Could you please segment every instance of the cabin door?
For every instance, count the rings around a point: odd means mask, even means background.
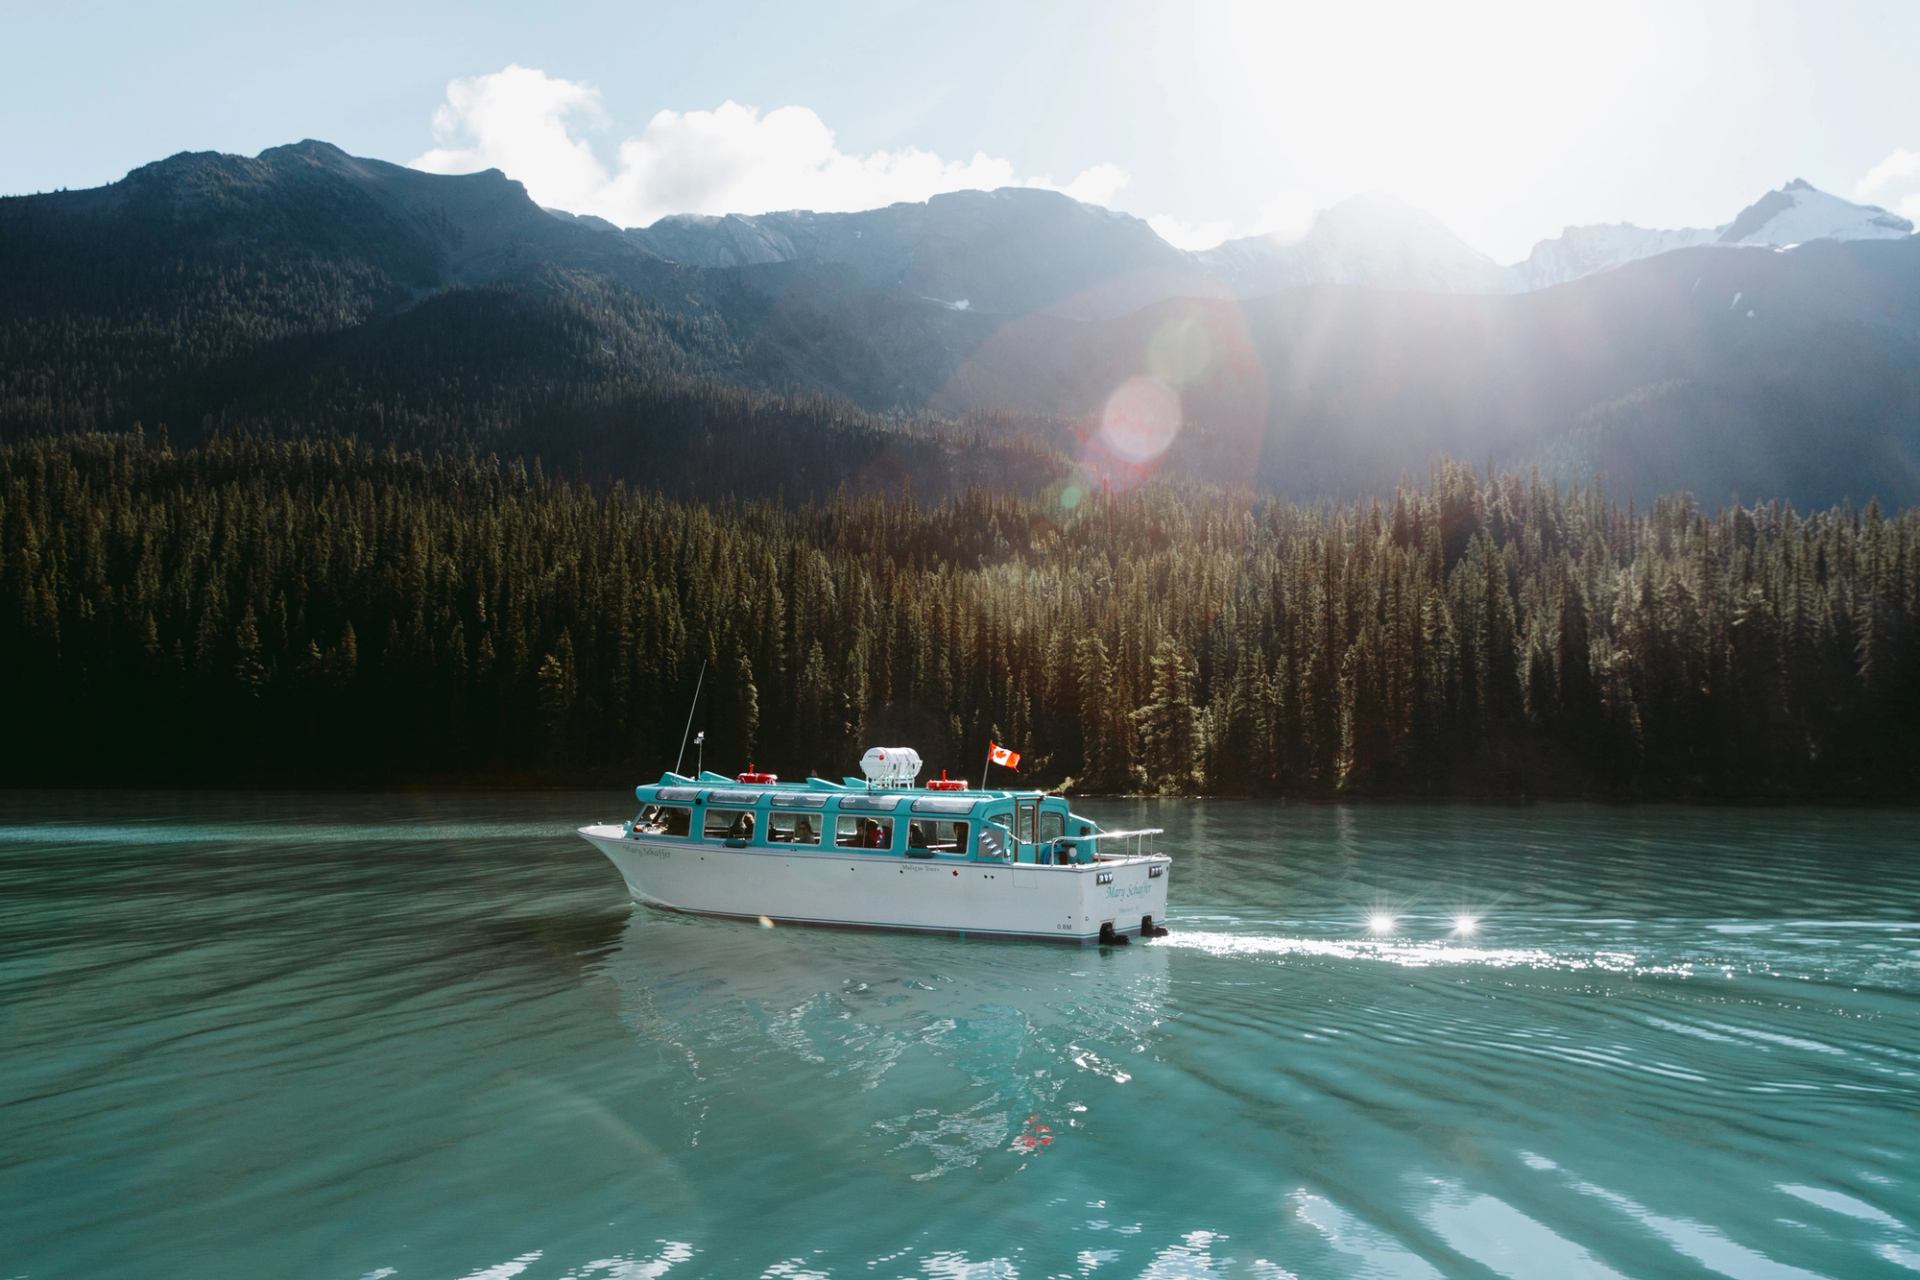
[[[1037,861],[1038,854],[1035,847],[1038,799],[1016,800],[1014,833],[1028,861]]]

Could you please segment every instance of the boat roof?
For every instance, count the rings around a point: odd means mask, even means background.
[[[909,798],[914,812],[967,814],[983,803],[1047,797],[1050,793],[1035,789],[936,789],[925,787],[870,786],[866,780],[848,777],[837,783],[813,776],[802,782],[746,782],[709,771],[690,777],[668,771],[656,782],[635,787],[636,798],[644,802],[689,802],[706,799],[719,804],[750,805],[769,800],[776,807],[821,809],[831,804],[835,809],[891,811],[899,807],[902,798]]]

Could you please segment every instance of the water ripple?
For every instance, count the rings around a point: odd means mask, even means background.
[[[740,926],[630,908],[610,867],[568,831],[610,808],[607,796],[15,795],[0,795],[0,1224],[10,1273],[97,1277],[289,1273],[374,1277],[957,1276],[1861,1276],[1920,1272],[1920,1188],[1909,1136],[1920,1129],[1920,861],[1910,857],[1910,816],[1875,812],[1291,807],[1235,804],[1086,803],[1114,825],[1166,827],[1175,854],[1173,935],[1145,946],[1083,951]]]

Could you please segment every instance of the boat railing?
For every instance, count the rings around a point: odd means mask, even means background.
[[[1096,846],[1095,860],[1144,856],[1154,853],[1151,837],[1165,833],[1163,828],[1145,828],[1125,831],[1100,832],[1072,837],[1073,841],[1133,841],[1131,848],[1120,852],[1109,852]]]

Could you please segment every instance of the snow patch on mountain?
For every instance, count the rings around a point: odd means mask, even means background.
[[[1524,291],[1555,285],[1669,251],[1712,243],[1719,233],[1713,228],[1648,229],[1625,223],[1567,227],[1559,238],[1538,242],[1527,259],[1509,269],[1516,275],[1515,288]]]
[[[1777,190],[1769,192],[1722,228],[1716,243],[1747,246],[1781,246],[1822,239],[1845,240],[1896,238],[1914,233],[1911,221],[1876,206],[1857,204],[1824,192],[1797,178]]]
[[[1802,179],[1797,179],[1765,195],[1727,223],[1715,228],[1647,229],[1627,223],[1570,227],[1559,237],[1538,243],[1526,260],[1511,267],[1517,290],[1532,290],[1565,282],[1673,250],[1708,245],[1772,248],[1780,252],[1817,239],[1845,240],[1901,237],[1913,233],[1912,222],[1876,206],[1857,204],[1819,190]]]

